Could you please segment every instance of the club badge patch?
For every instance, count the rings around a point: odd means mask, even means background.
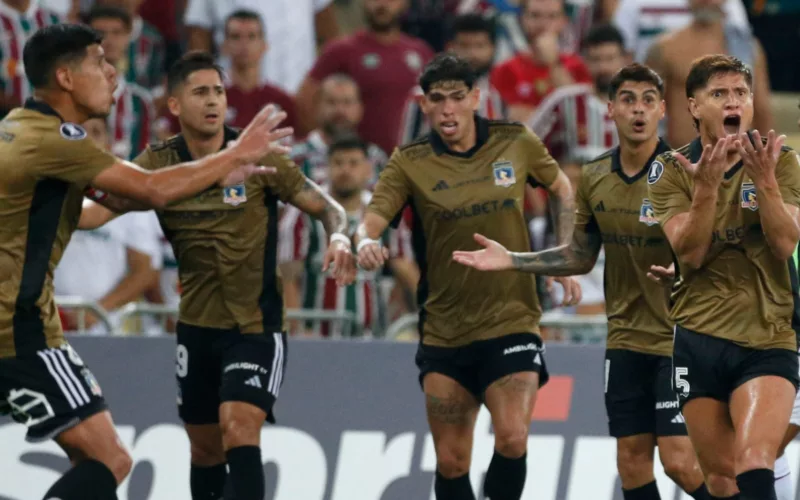
[[[237,206],[247,201],[246,191],[244,183],[231,186],[227,186],[223,188],[223,202],[233,206]]]
[[[496,186],[507,187],[514,185],[516,183],[514,167],[510,161],[499,161],[492,164],[494,180]]]
[[[653,208],[651,204],[650,200],[646,198],[642,200],[642,204],[640,210],[639,221],[649,226],[652,226],[658,224]]]
[[[79,125],[68,122],[64,122],[60,127],[60,133],[62,137],[68,140],[81,140],[87,137],[87,133],[85,129]]]
[[[656,161],[652,163],[648,172],[647,179],[648,184],[655,184],[661,177],[664,170],[664,165],[660,161]]]
[[[751,211],[755,211],[758,209],[758,205],[755,186],[752,182],[744,182],[741,186],[741,207],[750,209]]]

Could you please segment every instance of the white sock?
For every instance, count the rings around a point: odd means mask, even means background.
[[[787,457],[784,454],[775,461],[774,469],[775,481],[775,489],[777,500],[795,500],[795,496],[792,487],[791,472]]]

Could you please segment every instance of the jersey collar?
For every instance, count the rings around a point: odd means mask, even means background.
[[[176,148],[178,156],[181,162],[190,162],[195,160],[190,153],[184,136],[181,133],[178,137]],[[237,129],[226,125],[224,128],[224,138],[221,150],[225,148],[229,142],[238,138],[240,131]]]
[[[703,146],[699,136],[689,144],[689,161],[692,163],[696,163],[699,161],[703,151]],[[743,163],[741,160],[738,162],[725,172],[724,176],[724,180],[729,180],[743,167]]]
[[[612,163],[611,168],[612,172],[616,172],[620,177],[624,181],[628,184],[632,184],[641,178],[648,171],[650,166],[658,155],[671,150],[672,149],[663,138],[659,138],[656,148],[651,157],[647,160],[638,173],[631,177],[627,176],[622,169],[620,154],[620,147],[618,146],[613,150],[611,158]]]
[[[64,120],[57,111],[48,104],[43,101],[32,98],[28,98],[23,105],[25,109],[33,110],[46,115],[50,115],[58,118],[62,123]]]
[[[488,141],[489,135],[489,121],[476,113],[474,118],[476,127],[476,144],[469,150],[465,152],[457,152],[450,150],[438,134],[433,129],[429,134],[429,139],[434,152],[438,155],[446,154],[458,157],[467,158],[471,157]]]

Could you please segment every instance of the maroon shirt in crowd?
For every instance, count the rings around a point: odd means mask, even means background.
[[[226,117],[226,123],[231,126],[241,128],[246,127],[259,111],[268,104],[274,104],[288,114],[287,119],[279,125],[283,127],[296,127],[296,112],[293,98],[278,87],[268,84],[263,85],[246,93],[234,85],[226,87],[227,101],[228,107]]]
[[[139,8],[139,13],[143,19],[157,28],[166,41],[180,41],[180,34],[178,28],[178,7],[175,0],[144,0]]]
[[[358,131],[363,140],[375,143],[389,155],[396,145],[406,100],[424,66],[433,56],[433,52],[425,41],[403,34],[391,45],[381,43],[370,32],[362,31],[353,35],[337,39],[327,44],[310,72],[310,77],[318,83],[331,74],[344,73],[353,78],[359,86],[364,107],[364,115]]]

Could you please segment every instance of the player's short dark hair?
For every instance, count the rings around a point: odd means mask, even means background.
[[[88,25],[99,19],[115,19],[121,21],[128,31],[132,30],[133,22],[132,17],[128,11],[119,7],[107,5],[97,5],[88,10],[90,11],[83,16],[83,22]]]
[[[328,148],[328,155],[331,156],[338,151],[346,151],[359,150],[364,153],[365,157],[369,157],[369,150],[366,142],[356,135],[352,134],[343,134],[334,138]]]
[[[601,45],[610,44],[614,44],[618,45],[621,51],[625,52],[625,42],[622,34],[617,27],[609,23],[604,23],[592,27],[582,42],[582,47],[584,51]]]
[[[496,43],[496,31],[493,19],[477,14],[472,13],[456,16],[452,22],[451,27],[451,35],[450,40],[454,39],[458,35],[464,33],[485,33],[489,38],[493,45]]]
[[[715,54],[701,57],[693,61],[691,68],[686,80],[685,89],[687,98],[694,98],[696,91],[706,86],[711,78],[721,74],[732,73],[736,73],[744,76],[748,87],[752,88],[753,80],[753,74],[749,67],[736,57],[720,54]]]
[[[463,82],[469,89],[473,88],[476,78],[476,76],[469,63],[464,59],[453,54],[445,53],[440,53],[431,61],[427,64],[419,78],[419,84],[425,94],[435,85],[442,82],[451,81]]]
[[[48,85],[57,67],[64,64],[80,63],[87,55],[87,47],[101,43],[102,37],[99,33],[87,26],[76,24],[56,24],[41,29],[35,32],[25,45],[23,51],[23,62],[27,79],[33,88],[42,88]]]
[[[204,51],[190,51],[185,54],[170,67],[167,77],[167,86],[169,94],[173,94],[176,88],[186,82],[189,76],[197,71],[210,69],[217,71],[221,79],[224,79],[224,73],[222,68],[216,62],[212,54]]]
[[[226,38],[228,34],[228,26],[231,20],[248,20],[257,22],[259,24],[261,37],[265,39],[266,33],[265,25],[260,14],[253,10],[247,9],[238,9],[229,14],[225,21],[224,30]]]
[[[612,78],[609,87],[609,100],[615,100],[617,93],[624,83],[629,82],[651,83],[657,90],[662,99],[664,95],[664,83],[659,74],[649,67],[638,63],[634,63],[626,66],[617,72]]]

